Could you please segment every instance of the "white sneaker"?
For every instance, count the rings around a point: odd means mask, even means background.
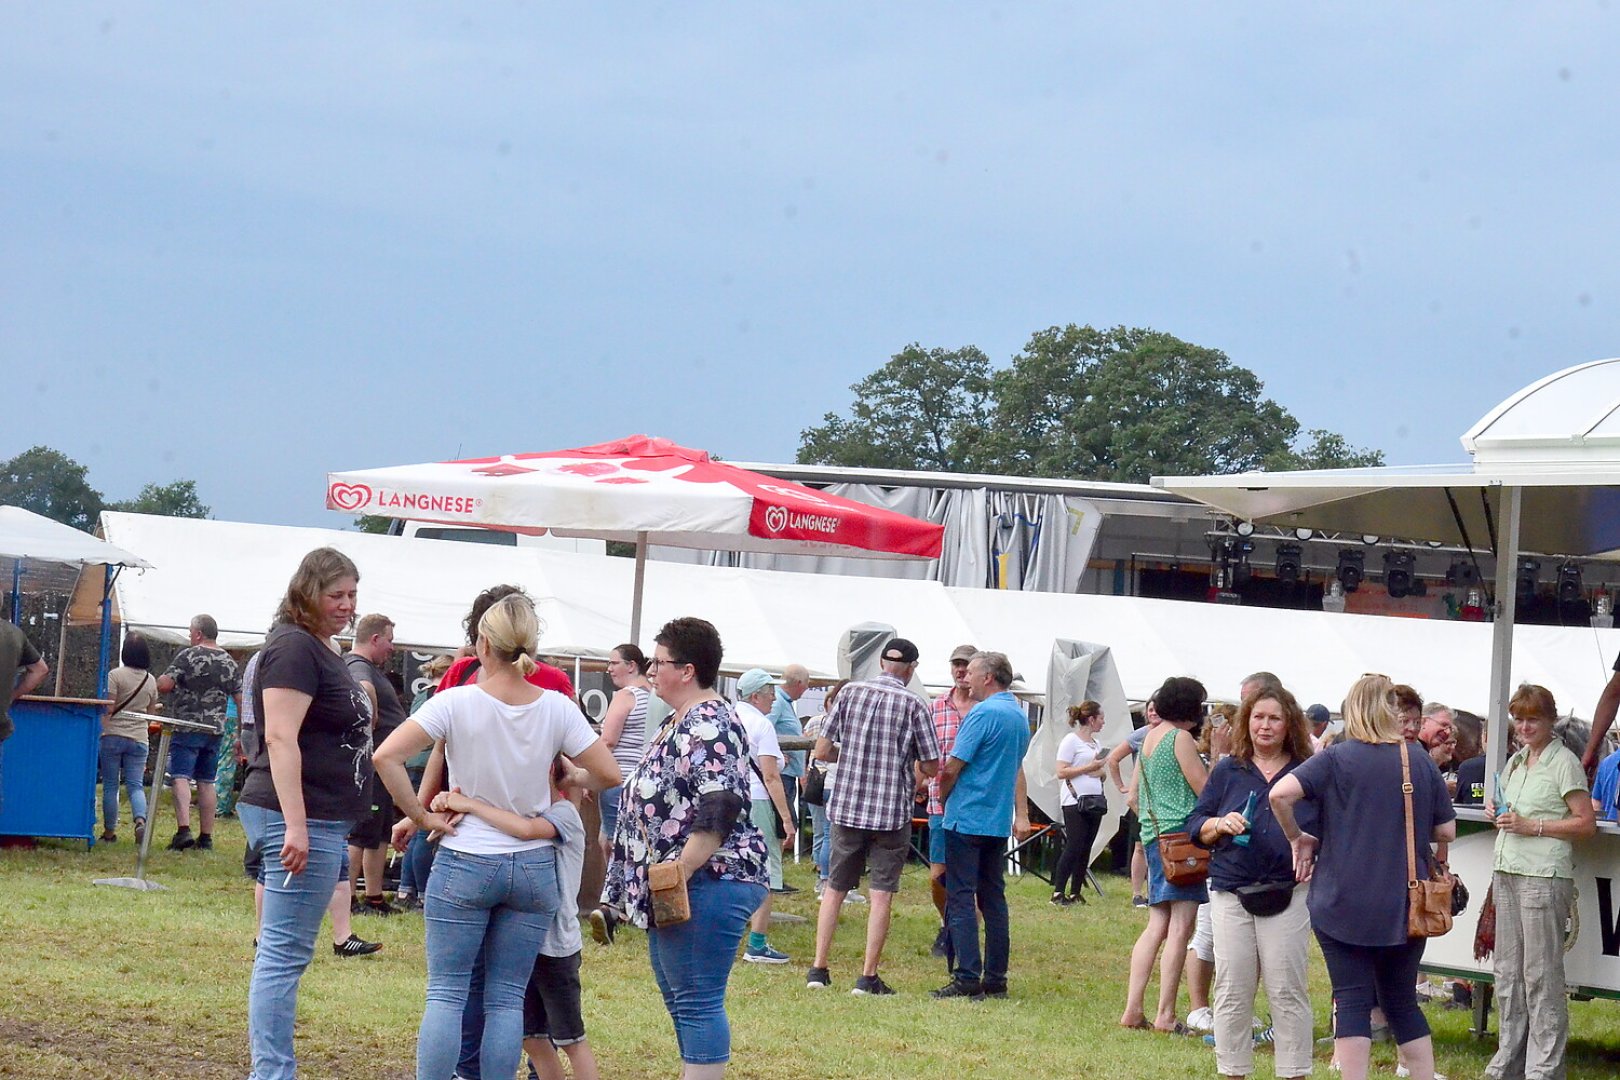
[[[1410,1077],[1411,1073],[1406,1066],[1398,1064],[1395,1071],[1396,1078],[1405,1078]],[[1435,1080],[1449,1080],[1446,1076],[1436,1071],[1433,1075]]]
[[[845,904],[863,904],[867,903],[867,898],[855,890],[851,890],[846,895],[843,902]]]
[[[1205,1032],[1212,1032],[1214,1027],[1214,1018],[1212,1008],[1204,1007],[1190,1013],[1186,1020],[1186,1026],[1196,1031]]]

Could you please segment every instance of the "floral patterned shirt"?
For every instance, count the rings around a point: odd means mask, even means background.
[[[651,905],[647,882],[650,864],[678,859],[703,795],[712,792],[732,792],[747,807],[750,775],[746,733],[730,704],[717,698],[694,704],[679,721],[673,716],[649,744],[639,764],[625,780],[620,812],[603,889],[603,904],[624,912],[628,921],[641,928],[649,927]],[[765,837],[744,812],[707,864],[721,878],[767,884]]]

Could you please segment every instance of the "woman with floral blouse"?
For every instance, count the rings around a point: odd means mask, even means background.
[[[723,1076],[730,1053],[730,1031],[723,998],[746,922],[766,895],[766,839],[742,811],[748,806],[749,764],[747,737],[731,706],[714,692],[723,649],[712,624],[692,617],[668,622],[658,633],[650,673],[653,690],[673,711],[649,742],[639,765],[625,780],[620,813],[604,887],[603,904],[649,932],[649,959],[674,1025],[683,1063],[682,1080],[706,1080]],[[658,926],[653,919],[647,880],[650,865],[677,861],[685,881],[691,918],[675,926]]]

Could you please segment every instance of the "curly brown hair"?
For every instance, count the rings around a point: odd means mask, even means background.
[[[1260,701],[1272,700],[1281,706],[1287,726],[1283,746],[1290,758],[1297,762],[1310,757],[1313,752],[1310,724],[1296,698],[1286,689],[1279,685],[1272,685],[1246,698],[1239,709],[1231,731],[1231,755],[1246,761],[1253,761],[1254,748],[1249,723],[1253,709]]]

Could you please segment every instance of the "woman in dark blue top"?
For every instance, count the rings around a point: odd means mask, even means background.
[[[1272,808],[1293,846],[1297,877],[1311,882],[1309,901],[1313,927],[1326,961],[1335,1000],[1335,1052],[1344,1080],[1365,1080],[1368,1070],[1372,1006],[1381,1005],[1413,1080],[1432,1080],[1433,1048],[1427,1023],[1416,1001],[1415,982],[1426,939],[1410,937],[1407,930],[1408,849],[1401,758],[1409,758],[1415,844],[1411,850],[1420,878],[1429,875],[1430,842],[1448,843],[1455,838],[1455,815],[1444,780],[1428,753],[1409,752],[1394,705],[1390,679],[1370,674],[1354,683],[1342,708],[1346,740],[1317,754],[1271,788]],[[1296,824],[1294,806],[1302,798],[1316,803],[1318,827],[1313,833]]]
[[[1312,1016],[1307,984],[1310,919],[1305,901],[1306,885],[1296,884],[1290,843],[1269,808],[1270,789],[1312,753],[1309,723],[1293,695],[1279,686],[1265,686],[1244,700],[1231,728],[1232,752],[1216,764],[1186,826],[1199,844],[1212,849],[1209,884],[1215,955],[1214,1029],[1218,1072],[1224,1077],[1246,1077],[1254,1068],[1251,1020],[1258,979],[1264,979],[1273,1022],[1277,1077],[1307,1077],[1312,1071]],[[1315,828],[1314,815],[1306,805],[1299,814],[1304,829]]]

